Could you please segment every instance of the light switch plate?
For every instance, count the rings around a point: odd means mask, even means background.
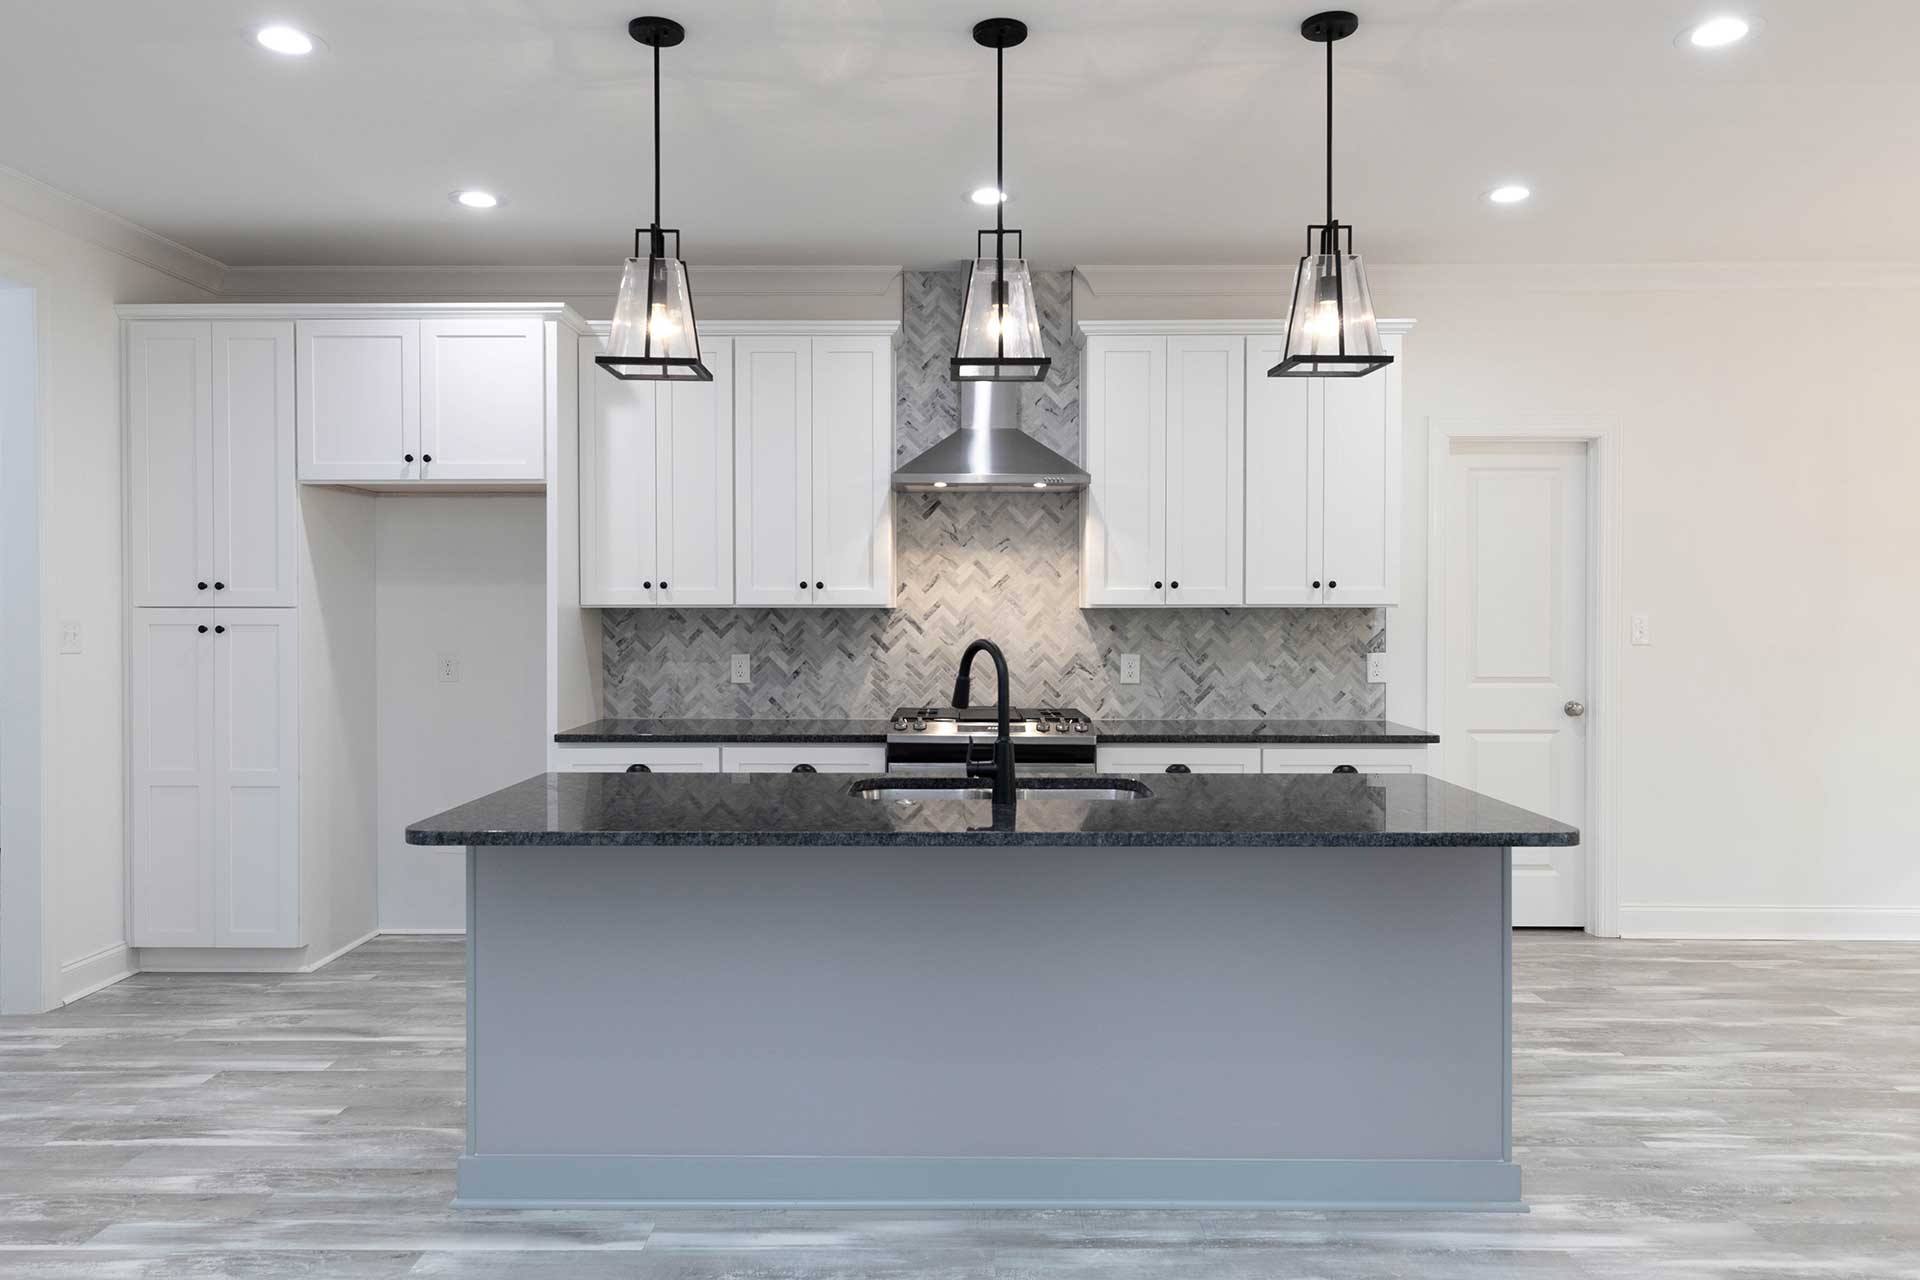
[[[460,661],[456,655],[448,654],[441,654],[437,660],[438,680],[443,683],[457,683],[460,679]]]
[[[1367,659],[1366,679],[1369,684],[1383,684],[1387,682],[1386,654],[1382,652],[1370,652],[1366,655]]]
[[[1635,614],[1631,616],[1630,629],[1631,643],[1636,646],[1645,646],[1651,644],[1649,615],[1643,614]]]
[[[59,635],[59,653],[64,654],[76,655],[83,653],[82,634],[82,624],[76,620],[68,620],[61,623]]]
[[[1120,660],[1120,684],[1139,684],[1141,677],[1141,663],[1139,654],[1122,654]]]
[[[731,684],[747,684],[751,682],[751,659],[749,654],[736,653],[731,655],[730,674]]]

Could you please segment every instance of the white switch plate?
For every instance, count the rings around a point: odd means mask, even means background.
[[[1120,660],[1120,684],[1139,684],[1141,677],[1141,667],[1140,656],[1136,654],[1122,654]]]
[[[737,653],[731,656],[731,664],[730,677],[732,684],[747,684],[751,682],[751,660],[750,655]]]
[[[1367,657],[1367,668],[1366,679],[1369,684],[1382,684],[1387,682],[1386,656],[1385,652],[1368,652]]]
[[[1631,618],[1630,626],[1631,644],[1638,646],[1651,645],[1649,615],[1643,614],[1633,614]]]
[[[83,652],[82,635],[82,624],[75,619],[61,622],[59,637],[59,653],[78,655]]]
[[[437,660],[438,680],[443,683],[457,683],[460,679],[460,663],[457,656],[450,654],[441,654]]]

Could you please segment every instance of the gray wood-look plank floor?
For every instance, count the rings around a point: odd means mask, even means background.
[[[138,976],[49,1016],[0,1020],[0,1277],[68,1277],[807,1277],[1483,1277],[1920,1277],[1920,947],[1871,944],[1620,943],[1559,933],[1516,939],[1516,1138],[1531,1214],[1334,1214],[1251,1212],[671,1212],[460,1212],[449,1208],[453,1162],[463,1143],[463,948],[457,940],[383,937],[311,976]]]

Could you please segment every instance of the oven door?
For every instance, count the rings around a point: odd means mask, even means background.
[[[893,742],[887,745],[887,772],[892,773],[960,776],[964,774],[968,755],[968,740],[949,737],[938,741]],[[1023,738],[1015,743],[1015,770],[1028,770],[1038,773],[1093,773],[1097,771],[1095,747],[1092,742],[1069,743],[1052,741],[1035,741]],[[972,759],[980,764],[991,762],[993,745],[991,739],[972,741]]]

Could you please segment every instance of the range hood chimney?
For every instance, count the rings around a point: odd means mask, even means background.
[[[1086,471],[1020,429],[1020,384],[965,380],[960,383],[960,429],[924,451],[893,473],[893,488],[908,491],[965,490],[1006,492],[1085,489],[1091,479]]]

